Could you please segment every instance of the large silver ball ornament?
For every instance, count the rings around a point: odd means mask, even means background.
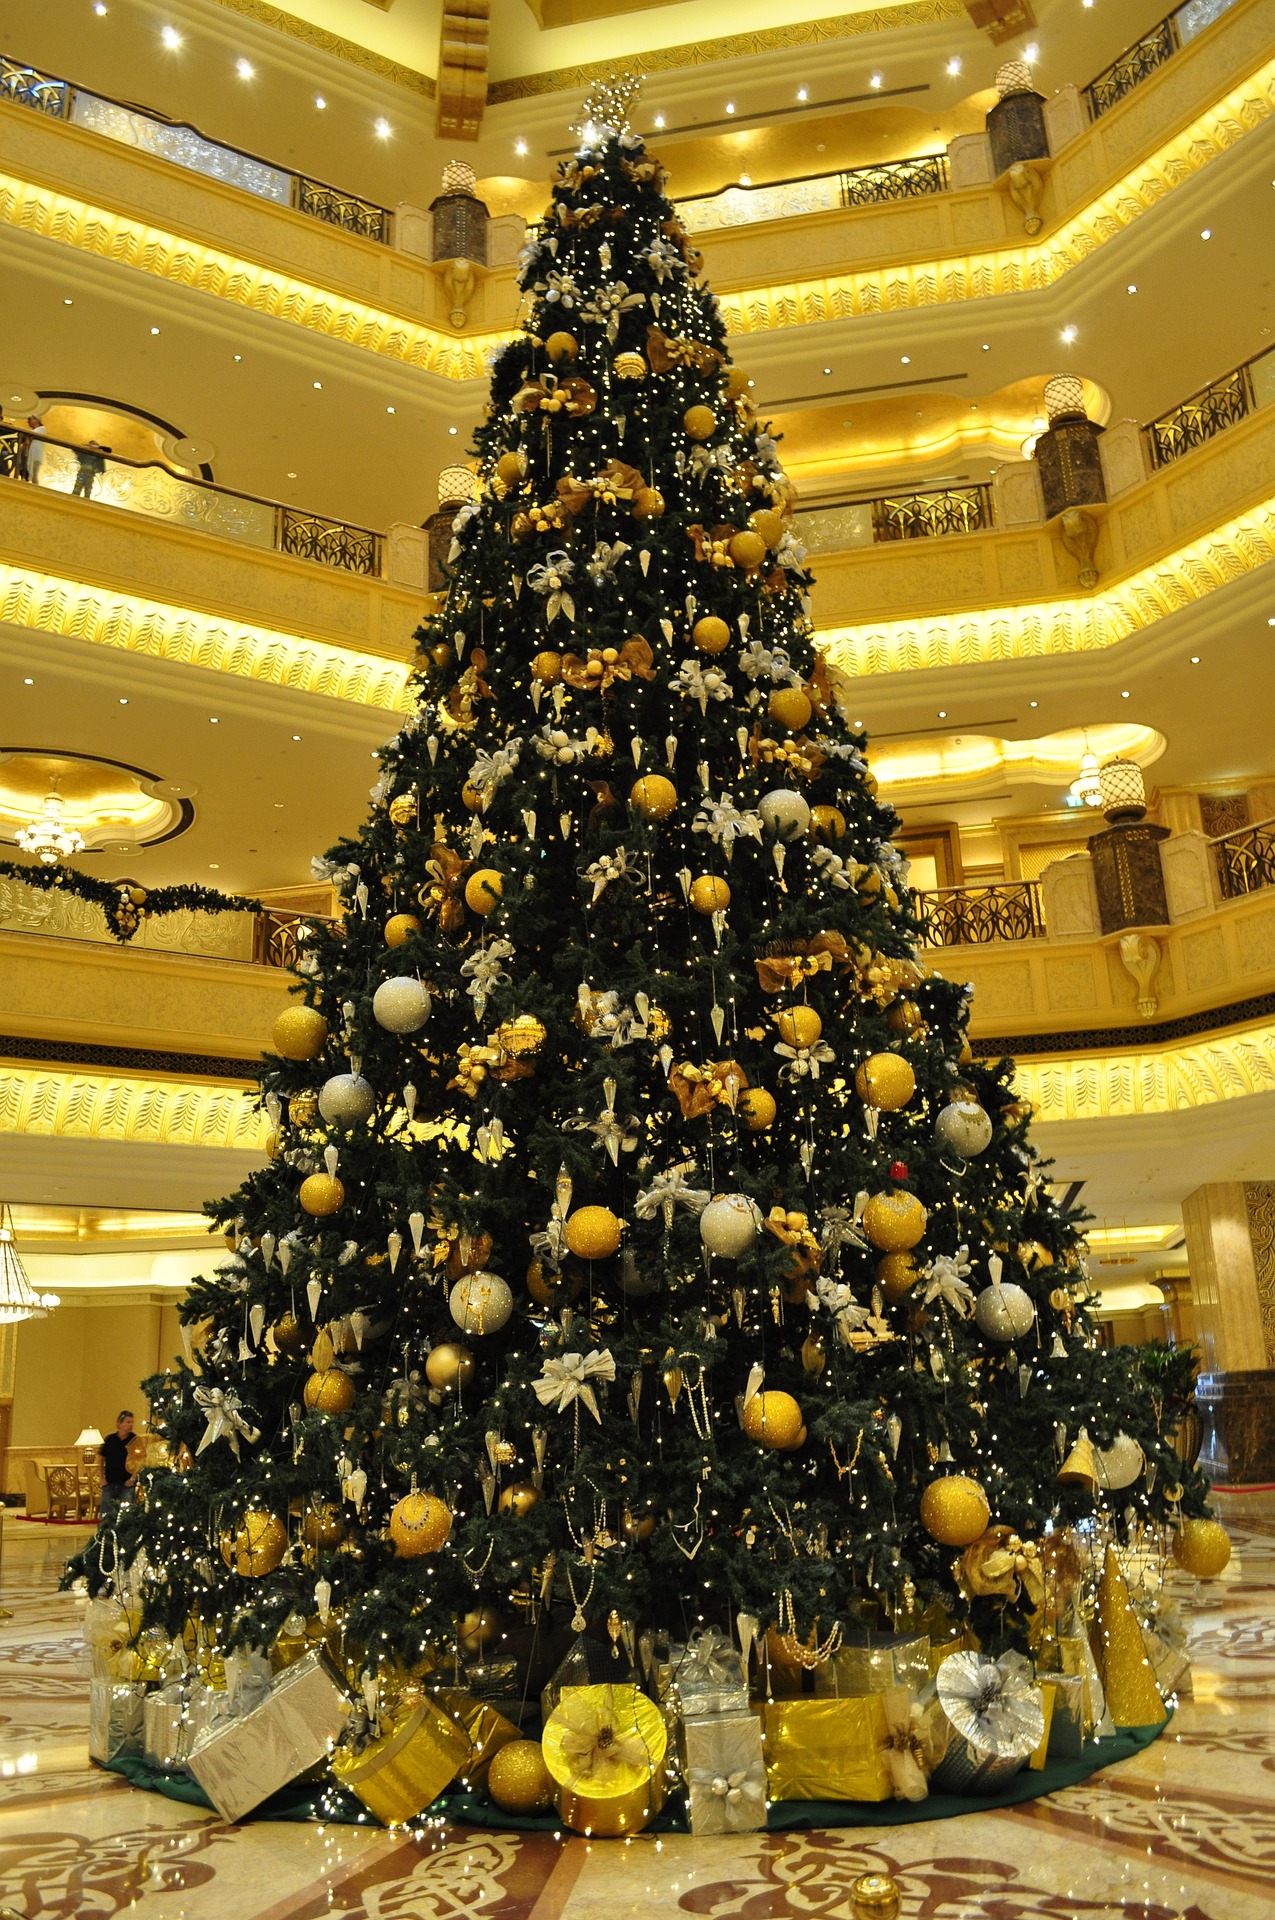
[[[700,1229],[702,1242],[711,1254],[727,1258],[737,1258],[753,1244],[760,1227],[760,1213],[753,1200],[742,1192],[716,1196],[704,1209],[700,1216]]]
[[[935,1119],[934,1136],[939,1147],[967,1160],[981,1154],[992,1141],[993,1124],[986,1110],[975,1101],[954,1101],[944,1107]]]
[[[1033,1325],[1035,1317],[1034,1303],[1027,1291],[1013,1283],[992,1283],[980,1292],[975,1303],[975,1319],[980,1330],[988,1339],[1007,1344],[1025,1335]]]
[[[485,1270],[478,1270],[457,1282],[450,1291],[449,1308],[453,1319],[462,1330],[472,1335],[481,1335],[497,1331],[506,1324],[512,1311],[513,1299],[509,1287],[500,1276]]]
[[[1143,1449],[1137,1441],[1124,1432],[1118,1432],[1109,1448],[1095,1450],[1099,1468],[1099,1484],[1105,1490],[1117,1491],[1129,1487],[1141,1476],[1146,1464]]]
[[[320,1089],[318,1100],[320,1115],[331,1125],[351,1129],[367,1121],[376,1110],[376,1094],[372,1086],[366,1079],[348,1074],[341,1074],[329,1078]]]
[[[420,1029],[428,1019],[431,1009],[431,996],[420,981],[410,976],[400,976],[385,980],[378,987],[373,997],[372,1009],[375,1020],[384,1029],[393,1033],[411,1033]]]
[[[758,810],[768,832],[781,841],[789,841],[805,833],[810,823],[810,808],[803,795],[791,789],[777,788],[766,793],[758,804]]]

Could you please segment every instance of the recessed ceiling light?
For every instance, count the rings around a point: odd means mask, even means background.
[[[294,742],[299,742],[302,740],[302,736],[293,734],[292,738]]]
[[[321,391],[322,389],[322,383],[318,381],[314,381],[312,384],[314,390]]]
[[[879,89],[882,84],[882,76],[878,73],[874,73],[870,78],[870,87],[874,89]]]
[[[911,364],[910,356],[904,355],[901,358],[901,365],[907,365]]]
[[[739,177],[739,184],[745,187],[752,187],[751,175],[743,172]]]
[[[1036,43],[1030,43],[1023,51],[1023,59],[1028,65],[1033,64],[1039,59],[1039,49]]]
[[[946,71],[949,77],[954,77],[960,74],[962,67],[962,63],[960,57],[953,57],[946,63]]]
[[[94,10],[95,14],[99,17],[105,16],[108,12],[108,8],[104,0],[95,0]]]
[[[209,870],[215,871],[220,869],[220,863],[209,863]]]
[[[947,710],[938,710],[937,718],[944,719],[948,718]]]
[[[235,363],[240,363],[243,357],[239,354],[236,354],[232,356]]]
[[[824,366],[823,371],[824,376],[830,376],[832,372],[832,368]]]
[[[1131,698],[1129,690],[1122,690],[1121,694],[1121,698],[1126,699]]]
[[[289,470],[286,477],[293,479],[297,478],[297,474],[296,471]]]
[[[389,415],[394,415],[396,411],[395,407],[391,405],[386,407],[386,413]]]
[[[528,153],[528,147],[527,142],[523,139],[518,139],[514,144],[515,155],[524,156]]]
[[[662,129],[665,125],[665,117],[661,112],[654,117],[654,126],[658,129]]]
[[[161,37],[162,43],[168,50],[177,50],[183,45],[183,38],[179,31],[171,25],[165,25],[161,30]]]
[[[1191,664],[1200,664],[1200,656],[1191,656]]]
[[[33,678],[27,677],[24,680],[23,684],[29,686],[35,685]]]
[[[245,58],[239,58],[236,63],[236,74],[243,80],[250,80],[255,77],[255,67]]]
[[[1212,237],[1210,228],[1201,229],[1201,239],[1207,241]]]
[[[1130,296],[1136,294],[1138,290],[1136,283],[1129,283],[1127,286],[1127,292]]]
[[[448,430],[449,436],[456,436],[458,432],[458,428],[452,425]]]
[[[392,130],[389,122],[383,117],[379,117],[374,124],[374,131],[378,137],[384,139],[390,137]]]
[[[152,337],[160,335],[160,329],[156,326],[152,326],[150,329],[150,333]]]
[[[128,697],[120,697],[118,702],[121,706],[129,704]]]
[[[1065,344],[1072,344],[1075,340],[1077,336],[1077,328],[1073,325],[1069,325],[1062,329],[1060,337]]]
[[[64,306],[69,307],[73,305],[73,299],[69,297],[64,297],[63,302]]]
[[[985,352],[990,350],[990,343],[982,343],[981,350]]]
[[[725,108],[726,115],[733,115],[735,111],[735,106],[733,102],[727,102]]]
[[[219,718],[216,716],[209,716],[209,724],[219,724]]]
[[[319,110],[326,110],[327,103],[325,98],[321,95],[315,96],[315,107]]]

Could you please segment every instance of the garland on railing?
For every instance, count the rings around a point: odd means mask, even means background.
[[[0,877],[12,878],[41,891],[61,890],[100,907],[112,935],[121,943],[128,943],[136,933],[144,917],[156,918],[182,911],[214,913],[234,911],[263,912],[262,902],[243,896],[231,895],[200,885],[177,885],[148,889],[132,881],[113,882],[97,879],[70,867],[34,867],[8,860],[0,860]]]

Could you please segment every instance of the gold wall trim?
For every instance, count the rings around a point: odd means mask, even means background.
[[[1256,1289],[1267,1366],[1275,1365],[1275,1181],[1244,1183],[1243,1194],[1255,1275]]]
[[[395,712],[406,710],[408,665],[339,648],[267,628],[0,562],[0,620],[19,627],[83,640],[157,658]]]
[[[934,261],[894,264],[718,294],[719,305],[730,333],[747,334],[1048,289],[1165,199],[1168,194],[1211,163],[1275,113],[1275,61],[1270,61],[1108,189],[1070,216],[1045,240]]]
[[[424,325],[123,214],[95,206],[73,196],[0,173],[0,222],[314,331],[456,382],[485,378],[489,354],[510,337],[508,331],[459,337]]]
[[[1248,1095],[1275,1091],[1275,1023],[1267,1022],[1246,1031],[1156,1048],[1135,1048],[1102,1056],[1015,1062],[1016,1091],[1031,1101],[1037,1122],[1063,1121],[1165,1114],[1205,1107]]]
[[[231,11],[428,98],[435,97],[436,83],[430,76],[394,61],[370,49],[310,23],[263,0],[216,0],[218,4]]]
[[[880,32],[959,19],[965,14],[964,0],[904,0],[901,4],[688,44],[673,46],[491,83],[487,95],[489,105],[575,88],[615,73],[651,75],[757,55],[776,50],[820,44]]]
[[[244,1088],[141,1079],[58,1067],[26,1068],[0,1064],[0,1132],[84,1140],[109,1140],[151,1145],[192,1146],[262,1152],[268,1128],[264,1115],[254,1110]]]
[[[833,665],[856,676],[929,669],[1102,650],[1206,597],[1229,582],[1275,561],[1275,499],[1271,499],[1117,583],[1084,596],[1013,607],[988,608],[817,630],[815,639]]]

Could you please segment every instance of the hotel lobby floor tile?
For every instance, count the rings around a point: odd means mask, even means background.
[[[1194,1697],[1183,1701],[1166,1736],[1132,1760],[1050,1798],[1014,1808],[912,1826],[707,1839],[644,1836],[626,1843],[444,1829],[420,1840],[369,1829],[259,1822],[235,1828],[200,1810],[138,1791],[87,1762],[87,1666],[79,1636],[82,1604],[54,1589],[63,1557],[77,1543],[46,1529],[6,1527],[0,1626],[0,1904],[29,1920],[408,1920],[849,1920],[851,1885],[865,1870],[889,1871],[900,1883],[903,1920],[1270,1920],[1275,1875],[1275,1494],[1227,1497],[1224,1512],[1237,1548],[1223,1580],[1182,1594],[1193,1654]]]

